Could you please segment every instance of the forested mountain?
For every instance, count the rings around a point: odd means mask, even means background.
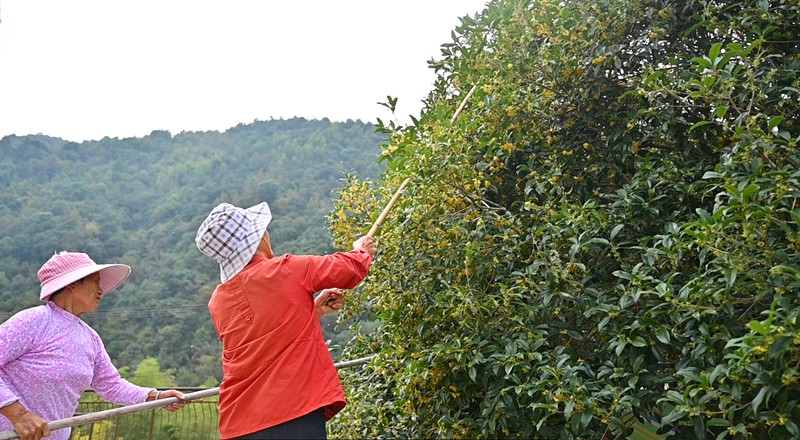
[[[7,136],[0,143],[0,321],[20,310],[39,304],[37,270],[54,252],[63,250],[87,252],[97,263],[121,262],[132,266],[132,275],[120,289],[105,298],[98,312],[84,317],[101,335],[116,366],[133,368],[146,357],[157,357],[162,369],[173,370],[178,385],[193,386],[221,380],[220,345],[207,310],[208,299],[219,278],[218,266],[194,247],[196,229],[214,205],[224,201],[245,207],[267,200],[274,214],[270,229],[276,253],[318,253],[334,251],[325,223],[336,193],[347,173],[372,178],[380,174],[378,146],[383,139],[370,124],[351,121],[343,123],[298,118],[241,124],[224,132],[186,132],[175,135],[161,130],[141,138],[113,138],[77,143],[45,136]]]

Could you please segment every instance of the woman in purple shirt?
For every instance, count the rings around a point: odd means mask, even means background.
[[[98,265],[85,253],[62,252],[55,255],[41,267],[38,274],[41,285],[40,298],[47,304],[20,311],[0,326],[0,431],[14,429],[21,440],[37,440],[41,438],[69,439],[70,428],[50,432],[48,422],[73,416],[82,392],[91,388],[109,402],[126,405],[170,397],[183,398],[183,394],[175,390],[159,391],[134,385],[121,377],[110,359],[98,334],[80,319],[83,314],[96,311],[103,296],[112,291],[125,281],[130,273],[130,267],[122,264]],[[181,408],[184,404],[178,403],[165,408],[170,412]]]

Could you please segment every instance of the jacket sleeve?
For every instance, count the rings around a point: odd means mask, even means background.
[[[30,329],[37,329],[41,327],[37,321],[41,314],[36,314],[33,310],[29,309],[16,314],[10,318],[0,326],[0,369],[4,367],[29,351],[34,341],[34,332]],[[13,403],[20,398],[12,391],[7,383],[0,377],[0,407],[4,407]]]
[[[323,289],[332,288],[352,289],[360,283],[367,275],[372,261],[372,257],[367,250],[360,249],[347,252],[339,252],[324,256],[308,256],[298,257],[298,264],[293,270],[302,285],[310,292],[316,292]]]
[[[148,393],[154,390],[149,388],[140,387],[129,382],[121,377],[117,369],[113,364],[99,336],[93,330],[93,336],[95,339],[95,354],[94,373],[91,386],[102,398],[109,402],[117,404],[126,405],[141,403],[146,401]]]

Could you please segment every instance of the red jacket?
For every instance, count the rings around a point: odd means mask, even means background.
[[[217,286],[209,303],[209,309],[218,334],[223,343],[223,381],[220,387],[220,435],[224,439],[245,435],[283,423],[324,407],[326,420],[331,418],[345,406],[345,396],[336,370],[323,337],[312,294],[325,288],[354,288],[367,274],[372,258],[364,249],[324,256],[301,256],[285,255],[269,259],[258,255],[239,273],[227,282]]]

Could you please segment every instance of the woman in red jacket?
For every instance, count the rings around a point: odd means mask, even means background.
[[[219,262],[222,283],[217,286],[209,303],[209,309],[217,332],[223,343],[223,381],[220,387],[220,431],[222,439],[326,438],[325,423],[345,406],[345,396],[335,367],[322,334],[319,318],[343,307],[343,289],[352,289],[366,277],[376,249],[373,237],[363,236],[355,242],[351,251],[322,256],[274,255],[267,230],[272,215],[266,202],[246,209],[223,203],[213,209],[198,229],[196,243],[200,251]],[[322,291],[315,300],[313,294]]]

